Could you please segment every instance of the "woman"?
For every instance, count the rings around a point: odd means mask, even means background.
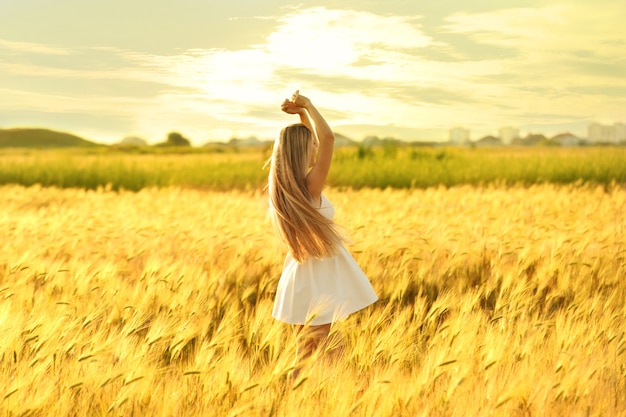
[[[324,118],[308,98],[301,95],[297,91],[290,100],[285,100],[281,107],[283,112],[299,115],[301,123],[290,125],[282,129],[274,144],[269,175],[270,211],[279,233],[289,249],[278,285],[273,312],[273,318],[294,325],[297,337],[297,362],[310,356],[328,337],[332,323],[368,306],[377,300],[377,296],[364,273],[344,246],[342,237],[333,221],[334,208],[322,193],[331,164],[334,144],[334,135]]]

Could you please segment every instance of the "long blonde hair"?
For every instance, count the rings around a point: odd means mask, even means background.
[[[341,236],[332,220],[325,217],[313,206],[312,196],[309,191],[306,178],[313,150],[312,143],[313,138],[310,130],[303,124],[294,124],[283,128],[275,142],[271,159],[268,185],[272,218],[282,238],[288,246],[291,253],[296,261],[303,262],[307,257],[320,258],[332,255],[336,250],[342,240]]]

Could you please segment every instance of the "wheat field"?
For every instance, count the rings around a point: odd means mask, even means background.
[[[626,191],[623,187],[559,186],[545,184],[527,187],[469,186],[415,190],[327,190],[326,194],[336,206],[337,220],[350,234],[349,248],[374,285],[381,300],[332,328],[345,339],[345,355],[334,361],[315,356],[294,381],[289,376],[295,351],[293,329],[270,318],[274,294],[285,250],[276,237],[267,216],[266,195],[251,191],[216,192],[177,188],[150,188],[136,192],[8,186],[0,188],[0,416],[560,416],[626,416],[626,219]]]

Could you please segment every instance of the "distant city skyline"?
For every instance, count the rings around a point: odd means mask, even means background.
[[[596,122],[589,125],[587,138],[592,142],[599,142],[618,143],[626,140],[626,124],[619,122],[612,125],[604,125]]]
[[[622,122],[618,122],[611,124],[603,124],[596,122],[588,124],[586,134],[581,135],[574,132],[560,132],[552,135],[541,132],[527,132],[526,136],[534,134],[540,134],[549,137],[564,135],[573,135],[580,139],[589,141],[591,143],[620,143],[626,141],[626,125]],[[506,145],[511,144],[515,139],[519,139],[523,137],[518,128],[507,126],[499,128],[497,134],[483,135],[477,138],[472,138],[471,129],[460,126],[456,126],[449,130],[449,135],[448,142],[455,144],[465,144],[489,136],[497,137]]]

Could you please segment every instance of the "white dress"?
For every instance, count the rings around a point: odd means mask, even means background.
[[[289,254],[287,255],[277,289],[272,316],[276,319],[291,324],[300,324],[321,325],[344,319],[349,315],[374,303],[378,298],[366,276],[345,247],[341,245],[337,254],[332,256],[321,259],[309,258],[300,264]],[[325,217],[332,219],[334,215],[334,207],[322,194],[322,202],[319,210]]]

